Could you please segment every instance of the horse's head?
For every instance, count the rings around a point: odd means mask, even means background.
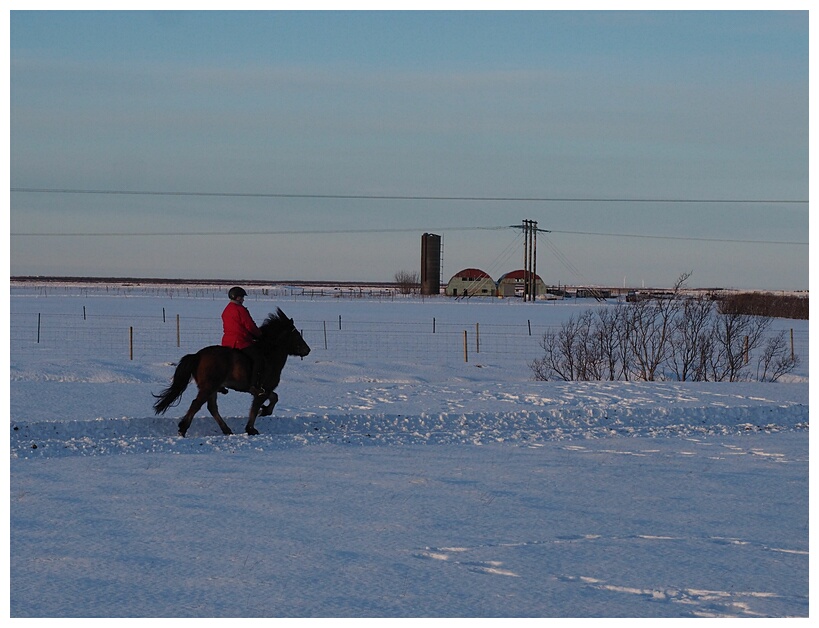
[[[305,357],[310,353],[310,348],[295,325],[293,319],[287,317],[281,309],[277,307],[277,313],[269,315],[265,321],[259,328],[262,333],[261,342],[272,350],[284,351],[287,355]]]

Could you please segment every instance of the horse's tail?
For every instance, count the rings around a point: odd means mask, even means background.
[[[199,363],[199,354],[188,354],[181,359],[175,371],[172,382],[160,395],[152,395],[159,400],[153,406],[156,414],[164,414],[169,407],[177,404],[179,399],[187,387],[193,374]]]

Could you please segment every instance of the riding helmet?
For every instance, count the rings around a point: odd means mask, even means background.
[[[238,299],[238,298],[247,296],[246,291],[242,288],[237,286],[230,289],[228,293],[229,299],[232,300]]]

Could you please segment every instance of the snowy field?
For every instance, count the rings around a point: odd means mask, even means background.
[[[792,330],[801,367],[776,383],[534,382],[528,363],[543,353],[537,343],[544,330],[589,307],[610,307],[591,300],[525,304],[518,300],[342,298],[254,288],[246,304],[258,324],[279,306],[294,320],[313,350],[306,359],[291,358],[284,369],[275,416],[257,420],[260,436],[224,436],[204,409],[184,440],[176,435],[176,424],[195,394],[192,386],[164,418],[152,415],[153,395],[166,386],[179,357],[220,341],[223,288],[12,286],[10,300],[10,616],[22,617],[807,617],[809,613],[808,321],[776,320],[774,330]],[[233,391],[219,400],[222,413],[236,433],[242,432],[251,397]]]

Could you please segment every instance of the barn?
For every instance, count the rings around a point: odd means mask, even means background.
[[[523,296],[524,288],[524,275],[525,271],[521,269],[504,274],[499,280],[497,286],[497,294],[502,297]],[[546,285],[536,273],[535,276],[534,296],[546,295]]]
[[[473,268],[467,268],[456,273],[449,281],[445,289],[446,296],[496,296],[497,290],[495,283],[487,273],[481,270]]]

